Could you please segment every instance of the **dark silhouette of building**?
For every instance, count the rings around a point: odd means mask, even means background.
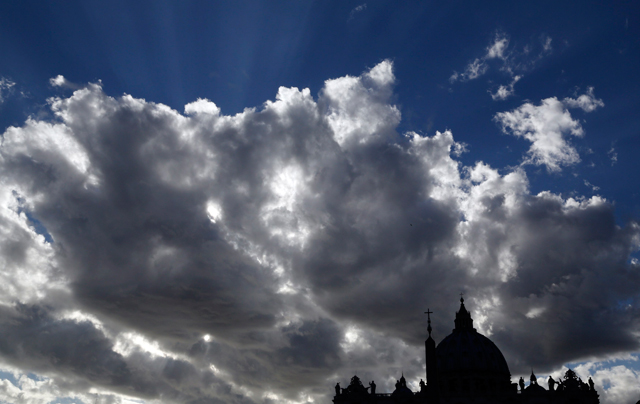
[[[336,385],[336,394],[333,400],[334,404],[414,404],[421,403],[444,404],[484,404],[599,404],[599,396],[590,377],[586,384],[570,368],[561,380],[548,379],[548,390],[539,385],[532,369],[529,386],[526,387],[522,377],[517,384],[512,382],[507,362],[499,349],[491,340],[479,333],[473,326],[473,321],[461,298],[460,310],[456,314],[454,330],[436,346],[431,334],[430,312],[428,309],[428,337],[425,343],[426,369],[426,383],[420,379],[419,391],[414,392],[409,389],[403,374],[396,384],[393,393],[376,393],[374,381],[369,383],[369,387],[365,387],[357,376],[353,376],[347,388]]]

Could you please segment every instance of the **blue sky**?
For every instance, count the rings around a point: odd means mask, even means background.
[[[393,60],[397,82],[395,94],[404,114],[398,132],[411,130],[426,134],[449,128],[474,151],[462,158],[466,164],[480,159],[500,167],[519,164],[525,143],[501,135],[491,118],[495,113],[519,106],[525,100],[537,101],[554,96],[562,99],[592,86],[607,107],[584,119],[587,136],[575,145],[581,149],[583,164],[575,168],[578,178],[567,174],[551,179],[559,192],[590,193],[583,180],[599,187],[598,193],[616,201],[619,220],[626,220],[639,214],[638,183],[620,173],[633,172],[633,153],[638,147],[637,125],[633,117],[639,102],[638,80],[633,80],[639,64],[637,15],[631,3],[620,2],[614,6],[556,2],[537,4],[495,2],[491,5],[463,3],[438,4],[409,2],[399,5],[386,2],[234,2],[206,3],[144,2],[109,2],[14,2],[3,5],[2,70],[28,97],[3,105],[3,125],[18,124],[52,93],[47,80],[60,74],[75,83],[102,81],[106,92],[113,95],[125,93],[177,109],[198,98],[213,99],[225,114],[233,114],[271,99],[281,85],[308,88],[316,95],[326,79],[357,74],[385,59]],[[530,65],[516,73],[522,75],[509,99],[493,103],[488,92],[510,83],[510,76],[500,71],[501,61],[493,61],[484,75],[467,83],[449,83],[450,75],[481,56],[497,34],[505,35],[516,63]],[[535,190],[549,189],[550,178],[543,174],[530,177]],[[537,60],[546,37],[551,39],[552,50]],[[613,148],[619,159],[612,168],[607,153]],[[496,153],[495,144],[504,148]],[[624,176],[626,181],[611,181]]]
[[[434,329],[445,337],[462,290],[479,328],[503,349],[514,377],[536,365],[538,375],[558,374],[568,363],[609,387],[599,395],[607,403],[638,400],[640,311],[638,252],[640,117],[640,35],[638,7],[632,3],[518,2],[262,1],[207,2],[147,1],[23,1],[0,3],[0,176],[3,186],[0,234],[4,280],[0,365],[5,384],[0,399],[11,403],[18,389],[29,390],[25,377],[46,384],[46,394],[30,390],[33,402],[120,400],[187,402],[215,398],[228,402],[325,402],[336,380],[346,381],[356,369],[366,378],[395,380],[398,369],[419,379],[420,346],[423,304],[436,309]],[[105,374],[84,362],[79,351],[30,341],[20,356],[5,348],[46,324],[53,336],[94,341]],[[129,382],[118,381],[116,367],[132,374]],[[249,369],[260,369],[272,375],[248,378]],[[224,386],[237,395],[225,396],[211,386]],[[284,364],[310,376],[292,375]],[[526,332],[544,328],[544,338]],[[371,351],[386,353],[368,362]]]

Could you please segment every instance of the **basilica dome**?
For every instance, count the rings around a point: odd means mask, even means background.
[[[445,338],[437,347],[436,351],[438,362],[438,368],[440,372],[475,371],[488,372],[509,375],[509,370],[505,359],[501,352],[493,342],[486,337],[474,330],[454,332]]]
[[[496,345],[486,337],[476,331],[473,327],[473,321],[470,314],[464,306],[464,299],[461,298],[460,310],[456,313],[455,326],[453,332],[439,343],[436,349],[437,367],[439,375],[440,389],[444,394],[450,393],[454,394],[480,392],[501,392],[511,388],[510,373],[506,360]]]

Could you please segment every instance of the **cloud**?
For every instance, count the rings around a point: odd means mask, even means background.
[[[210,100],[200,99],[185,106],[184,114],[163,105],[125,95],[116,98],[106,95],[99,84],[89,84],[69,96],[49,100],[55,119],[32,118],[5,131],[0,149],[0,242],[1,256],[0,359],[13,369],[30,369],[50,382],[52,394],[85,398],[98,391],[104,402],[139,398],[149,402],[215,402],[238,403],[328,401],[334,384],[355,374],[378,383],[380,391],[388,391],[402,370],[412,384],[422,376],[423,308],[430,307],[436,340],[449,334],[459,292],[464,290],[477,327],[499,344],[514,374],[532,366],[553,370],[570,361],[638,350],[640,267],[629,258],[640,246],[640,227],[635,223],[617,226],[612,203],[596,196],[567,198],[547,191],[532,195],[524,168],[499,170],[481,162],[465,167],[457,158],[469,146],[456,142],[450,130],[425,136],[412,132],[397,134],[401,113],[392,102],[395,82],[392,62],[384,61],[359,75],[327,80],[316,99],[308,89],[280,88],[274,100],[228,117]],[[581,128],[559,100],[550,97],[537,106],[528,104],[498,117],[505,130],[536,142],[550,142],[543,134],[581,134]],[[561,155],[542,153],[538,156],[561,166]],[[19,393],[4,381],[6,401]]]
[[[343,148],[357,147],[366,143],[378,143],[386,140],[395,133],[394,129],[400,121],[400,113],[396,106],[389,105],[387,101],[391,97],[394,78],[391,61],[383,61],[361,77],[345,77],[327,81],[323,93],[328,109],[326,118],[332,130],[335,141]],[[309,93],[306,89],[304,93],[308,98]],[[362,108],[363,103],[368,108]]]
[[[548,36],[545,36],[543,42],[543,53],[542,52],[540,56],[541,58],[543,54],[548,54],[552,52],[553,49],[552,44],[552,38]]]
[[[584,180],[584,185],[592,189],[593,192],[598,192],[596,191],[600,190],[600,187],[594,185],[589,182],[590,181]]]
[[[638,355],[622,355],[618,357],[613,357],[600,361],[589,361],[576,364],[571,366],[581,380],[586,382],[591,378],[595,384],[595,388],[599,395],[600,402],[604,404],[631,403],[635,402],[640,395],[640,374],[637,370]],[[569,368],[564,366],[554,370],[548,374],[541,374],[536,371],[538,384],[547,386],[549,375],[556,380],[561,380]],[[520,375],[515,375],[516,378],[522,376],[527,379],[530,374],[524,374]]]
[[[12,81],[4,77],[0,77],[0,105],[4,102],[7,95],[7,94],[11,92],[13,87],[15,86],[15,82]]]
[[[492,60],[498,60],[500,64],[499,70],[509,76],[512,81],[508,84],[500,84],[495,92],[489,91],[491,96],[494,101],[503,100],[514,94],[514,87],[515,83],[522,79],[525,73],[533,69],[538,61],[552,53],[552,41],[551,37],[543,35],[538,44],[527,44],[520,51],[512,47],[509,50],[510,38],[507,34],[497,31],[492,41],[486,49],[486,53],[481,58],[476,58],[468,64],[462,73],[454,71],[449,80],[451,84],[457,81],[467,81],[476,79],[484,75],[489,71]],[[532,55],[538,49],[537,56]]]
[[[493,44],[488,47],[487,52],[484,59],[491,59],[496,58],[505,60],[505,51],[509,44],[509,38],[503,34],[496,34]]]
[[[474,59],[474,61],[468,64],[464,71],[461,73],[454,71],[449,80],[452,83],[458,80],[463,81],[473,80],[483,75],[488,71],[489,67],[486,61],[493,59],[499,59],[506,63],[507,59],[506,50],[509,44],[509,39],[504,33],[496,33],[494,40],[486,49],[486,53],[483,57]]]
[[[633,402],[640,397],[640,372],[627,367],[618,365],[607,368],[600,367],[592,370],[593,378],[594,382],[602,386],[605,385],[610,387],[604,391],[602,397],[602,404],[612,404],[616,403]]]
[[[550,171],[559,171],[562,166],[574,165],[580,161],[579,153],[566,141],[566,135],[582,137],[584,132],[579,121],[573,119],[567,108],[581,108],[586,112],[590,112],[605,104],[593,96],[593,87],[576,99],[566,98],[561,101],[554,97],[544,99],[538,107],[530,103],[526,103],[513,111],[497,113],[493,120],[500,124],[504,133],[524,138],[532,143],[525,164],[544,165]]]
[[[225,402],[243,403],[247,401],[214,390],[222,388],[228,390],[230,386],[208,372],[197,369],[186,360],[154,356],[139,349],[130,350],[124,355],[117,352],[106,331],[96,327],[92,322],[53,318],[45,307],[17,305],[11,310],[3,310],[0,351],[5,361],[41,374],[55,376],[41,381],[32,381],[21,374],[17,386],[4,383],[7,396],[23,395],[40,384],[39,394],[29,394],[30,398],[38,401],[38,396],[63,395],[72,396],[87,395],[89,386],[112,392],[104,397],[108,399],[110,395],[131,396],[146,399],[162,397],[171,402],[185,402],[204,397],[220,397]]]
[[[612,147],[607,153],[611,161],[611,164],[612,166],[616,164],[618,160],[618,155],[614,147]]]
[[[57,76],[50,79],[49,82],[51,86],[56,87],[71,89],[75,90],[81,88],[81,86],[75,83],[73,83],[68,80],[63,76],[61,75],[57,75]]]
[[[509,85],[500,85],[498,89],[495,93],[490,93],[493,100],[504,100],[514,94],[514,87],[517,82],[521,79],[521,76],[515,76],[512,81]]]
[[[367,6],[366,2],[357,6],[353,9],[351,11],[349,15],[348,21],[352,20],[354,18],[355,14],[359,13],[365,10],[366,10]]]
[[[568,108],[580,108],[587,112],[591,112],[600,107],[604,107],[604,102],[600,99],[595,98],[594,93],[594,88],[589,86],[587,93],[580,95],[577,99],[567,98],[563,99],[563,104]]]
[[[462,81],[466,81],[475,79],[483,75],[488,70],[488,66],[483,59],[476,59],[468,65],[462,73],[454,72],[450,77],[449,81],[452,83],[458,80]]]

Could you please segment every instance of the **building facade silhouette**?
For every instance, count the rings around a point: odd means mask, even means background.
[[[584,383],[570,368],[561,380],[548,379],[548,388],[539,385],[532,370],[529,387],[521,377],[518,383],[513,383],[507,363],[502,353],[490,339],[479,333],[474,327],[470,312],[466,308],[462,297],[459,311],[456,313],[454,330],[437,345],[431,335],[431,322],[428,316],[428,337],[425,342],[426,370],[426,383],[421,380],[419,384],[419,392],[410,390],[403,375],[396,383],[394,392],[388,393],[379,393],[373,380],[366,388],[357,376],[352,377],[348,386],[343,389],[338,383],[335,387],[334,404],[416,404],[420,403],[443,404],[503,404],[599,404],[599,396],[591,379]]]

